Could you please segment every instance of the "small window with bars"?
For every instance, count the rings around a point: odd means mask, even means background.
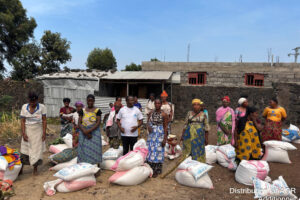
[[[246,74],[245,77],[245,85],[250,86],[255,86],[260,87],[264,86],[264,75],[262,74]]]
[[[189,73],[188,74],[188,83],[192,85],[202,85],[206,84],[206,72],[191,72]]]

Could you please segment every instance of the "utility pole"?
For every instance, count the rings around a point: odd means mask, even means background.
[[[243,61],[243,56],[244,55],[240,54],[239,61],[241,64]]]
[[[294,56],[295,59],[294,62],[297,63],[297,59],[300,54],[298,51],[300,50],[300,47],[295,47],[297,48],[291,49],[295,51],[295,53],[290,53],[288,54],[289,58],[290,56]]]
[[[272,48],[268,48],[267,50],[268,56],[268,63],[270,63],[272,55]]]
[[[188,43],[187,50],[187,62],[189,62],[190,54],[190,43]]]

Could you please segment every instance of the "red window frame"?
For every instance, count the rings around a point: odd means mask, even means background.
[[[193,85],[205,85],[206,83],[207,73],[205,72],[189,72],[188,75],[188,84]]]
[[[250,86],[259,87],[263,87],[264,85],[264,76],[263,74],[247,73],[245,75],[245,85]]]

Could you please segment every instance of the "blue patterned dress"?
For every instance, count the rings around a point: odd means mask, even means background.
[[[162,112],[158,112],[154,111],[150,116],[149,120],[149,124],[152,128],[153,132],[149,133],[147,141],[148,149],[147,161],[153,169],[155,171],[158,173],[161,173],[162,164],[164,161],[164,147],[162,147],[162,144],[164,137],[163,119]]]
[[[100,129],[100,127],[99,127],[92,132],[91,131],[92,137],[93,138],[89,139],[80,130],[80,132],[78,140],[78,146],[77,150],[78,154],[78,163],[84,162],[92,164],[100,164],[102,161],[102,139]],[[96,110],[92,112],[88,112],[85,110],[83,110],[82,120],[82,124],[86,129],[90,129],[91,128],[95,125],[97,116],[101,115],[101,111],[98,109],[94,109]]]

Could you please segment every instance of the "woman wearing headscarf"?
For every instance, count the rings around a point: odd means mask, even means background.
[[[258,113],[256,108],[252,107],[248,107],[245,116],[240,118],[239,123],[237,127],[237,134],[238,132],[236,143],[237,148],[236,149],[236,159],[238,163],[242,160],[249,160],[258,159],[262,156],[261,147],[259,136],[259,130],[261,130],[261,125],[258,121]]]
[[[162,104],[161,109],[162,111],[167,114],[168,118],[168,134],[170,134],[171,130],[171,123],[173,119],[173,110],[172,105],[171,103],[167,101],[168,95],[165,90],[161,93],[161,96]]]
[[[243,97],[239,99],[238,102],[239,107],[237,107],[235,111],[236,117],[236,121],[238,122],[240,118],[244,117],[246,115],[246,111],[248,106],[248,100],[245,98]]]
[[[185,124],[182,133],[181,141],[183,141],[183,155],[191,155],[193,160],[197,160],[204,163],[206,162],[205,147],[208,143],[208,132],[210,128],[206,114],[201,110],[201,105],[204,103],[199,99],[194,99],[192,102],[192,111],[189,111],[186,116],[185,120]]]
[[[222,145],[232,143],[230,144],[234,145],[234,134],[236,121],[235,114],[233,109],[229,107],[230,102],[230,98],[227,96],[226,96],[222,98],[222,105],[216,112],[217,132],[217,145]]]
[[[22,106],[20,117],[21,117],[21,124],[22,138],[20,151],[21,153],[21,161],[23,165],[30,165],[34,167],[33,175],[37,175],[38,165],[42,164],[43,153],[45,150],[45,144],[47,124],[46,115],[46,107],[42,104],[38,103],[38,95],[34,92],[28,92],[28,99],[29,103]]]
[[[87,96],[87,107],[83,109],[79,112],[79,126],[80,130],[78,146],[77,150],[78,152],[78,163],[84,162],[92,164],[100,164],[102,160],[102,141],[100,129],[101,116],[102,112],[99,108],[94,107],[95,97],[91,94]]]
[[[269,107],[264,108],[263,116],[265,119],[265,124],[264,128],[262,132],[262,142],[270,140],[277,140],[281,141],[282,139],[282,122],[288,117],[284,108],[278,105],[278,101],[276,98],[272,98],[269,103]]]
[[[148,149],[147,161],[153,170],[153,177],[155,177],[162,172],[162,167],[164,160],[164,147],[166,143],[168,134],[167,133],[168,116],[161,110],[161,100],[156,98],[155,103],[155,110],[150,113],[149,116],[147,126],[149,134],[148,137],[147,141]]]

